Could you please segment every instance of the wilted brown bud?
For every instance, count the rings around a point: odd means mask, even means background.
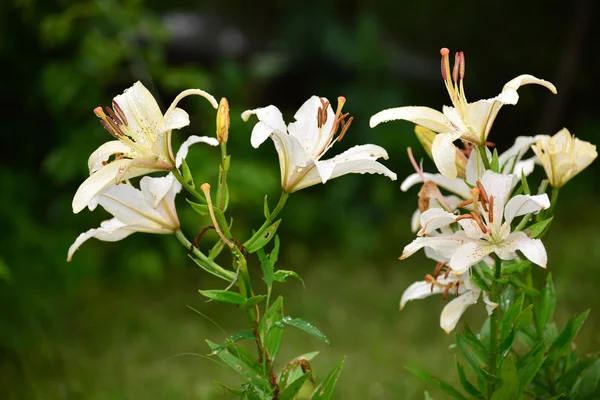
[[[220,144],[228,141],[228,133],[230,124],[229,105],[227,99],[223,97],[220,101],[217,113],[217,118],[216,122],[217,130],[217,138]]]

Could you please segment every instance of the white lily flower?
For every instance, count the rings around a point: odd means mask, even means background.
[[[321,160],[325,153],[344,136],[352,120],[345,120],[347,114],[342,115],[341,110],[345,101],[343,97],[338,98],[338,108],[335,114],[326,98],[311,96],[294,115],[295,121],[286,126],[279,108],[272,106],[245,111],[241,116],[246,122],[252,114],[257,115],[259,122],[254,126],[251,137],[251,145],[256,148],[271,136],[279,156],[281,175],[281,184],[284,191],[289,193],[351,173],[380,173],[395,181],[397,175],[376,160],[380,158],[388,159],[388,154],[382,147],[370,144],[356,146],[328,160]]]
[[[444,294],[444,300],[449,293],[455,294],[457,297],[450,301],[443,309],[440,318],[440,325],[446,333],[450,333],[456,326],[461,317],[468,307],[476,303],[481,296],[482,290],[472,282],[467,273],[460,276],[449,275],[445,278],[442,274],[435,279],[430,275],[427,275],[425,280],[416,282],[407,288],[401,297],[400,308],[402,310],[408,301],[418,299],[422,299],[430,296],[434,294]],[[488,315],[491,315],[493,311],[499,304],[490,301],[488,294],[483,291],[483,297]]]
[[[472,197],[469,185],[474,186],[477,180],[480,179],[485,169],[479,152],[475,151],[471,151],[466,168],[466,179],[450,179],[440,174],[423,173],[423,175],[416,173],[409,175],[402,183],[400,188],[404,193],[416,184],[423,183],[423,177],[428,181],[432,181],[440,188],[453,194],[444,197],[445,205],[451,205],[450,211],[455,211],[460,203]],[[532,143],[536,142],[540,136],[529,137],[521,136],[516,138],[515,143],[498,157],[501,174],[513,174],[519,177],[523,174],[527,176],[532,173],[535,165],[535,156],[521,162],[522,158],[529,149]],[[413,214],[411,222],[412,231],[415,232],[420,229],[420,222],[421,210],[417,209]],[[438,199],[431,197],[429,207],[443,208]],[[491,162],[492,155],[488,150],[488,158]]]
[[[504,260],[514,259],[517,255],[515,251],[519,251],[528,259],[545,269],[547,261],[547,253],[541,240],[531,238],[521,231],[511,232],[510,225],[515,217],[531,213],[536,213],[549,207],[550,203],[547,195],[517,195],[510,199],[510,195],[519,178],[512,174],[503,175],[487,170],[477,184],[477,188],[471,189],[473,213],[461,215],[456,215],[437,208],[428,209],[420,217],[422,229],[418,232],[419,237],[405,247],[401,259],[408,257],[423,247],[430,247],[440,256],[448,260],[451,267],[456,275],[462,274],[489,254],[494,253]],[[429,236],[437,230],[457,222],[462,229],[454,233]]]
[[[573,177],[592,163],[597,156],[596,146],[588,142],[577,139],[564,127],[552,137],[545,135],[540,135],[538,140],[532,148],[540,160],[545,170],[550,183],[553,187],[560,188]]]
[[[451,179],[457,178],[456,157],[456,148],[452,142],[461,139],[476,145],[481,145],[485,143],[495,119],[501,107],[506,104],[512,105],[517,104],[519,97],[517,91],[521,86],[529,84],[537,84],[546,87],[553,93],[557,93],[555,86],[549,82],[530,75],[521,75],[511,80],[505,84],[501,93],[496,97],[471,103],[467,102],[463,86],[465,67],[465,58],[462,52],[456,54],[454,69],[450,72],[449,50],[445,48],[441,49],[442,58],[442,75],[454,107],[443,106],[443,113],[427,107],[410,106],[387,109],[372,116],[370,122],[370,126],[374,127],[383,122],[394,120],[407,120],[438,133],[432,144],[431,152],[435,163],[441,174]]]
[[[131,178],[157,171],[175,169],[175,163],[171,146],[171,131],[189,125],[189,115],[184,110],[176,107],[180,100],[189,95],[199,95],[207,99],[215,109],[219,106],[213,96],[199,89],[188,89],[178,95],[163,116],[158,104],[150,92],[139,81],[112,100],[113,109],[106,107],[107,116],[101,107],[97,107],[94,111],[107,131],[117,139],[105,143],[92,153],[88,161],[90,176],[78,188],[72,203],[74,213],[77,213],[90,204],[91,200],[103,189],[112,184],[119,183]],[[219,143],[216,138],[202,137],[203,142],[215,146]]]
[[[99,204],[115,217],[102,222],[99,228],[90,229],[80,235],[69,249],[67,261],[71,261],[73,254],[84,242],[93,237],[100,240],[112,242],[120,240],[136,232],[142,232],[160,234],[173,234],[180,226],[174,202],[175,196],[181,189],[181,185],[171,173],[167,176],[155,178],[149,177],[143,177],[140,182],[141,191],[128,184],[111,185],[100,192],[93,201]]]
[[[91,238],[109,242],[118,241],[136,232],[140,232],[160,234],[171,234],[178,230],[180,225],[174,202],[176,194],[181,191],[181,185],[170,172],[166,177],[143,177],[140,181],[140,190],[128,183],[114,184],[102,189],[89,203],[90,209],[94,209],[99,204],[115,217],[102,222],[99,228],[91,229],[79,235],[75,241],[69,249],[67,261],[71,261],[74,252],[86,241]],[[175,158],[176,169],[180,167],[183,159],[187,156],[189,148],[192,144],[204,142],[204,138],[196,136],[190,136],[181,146]]]

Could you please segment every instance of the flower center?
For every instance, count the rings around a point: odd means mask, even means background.
[[[443,288],[443,300],[445,301],[450,290],[455,289],[455,295],[459,295],[460,282],[455,282],[441,283],[437,278],[445,268],[444,280],[445,278],[446,280],[452,270],[448,267],[447,268],[447,263],[438,263],[435,268],[433,277],[431,274],[427,274],[424,279],[427,282],[431,284],[431,291],[433,292],[434,287]]]
[[[342,114],[342,109],[346,101],[345,97],[341,96],[338,99],[338,104],[333,125],[323,146],[319,149],[315,155],[315,159],[317,160],[323,156],[335,143],[342,140],[353,120],[353,117],[349,117],[346,121],[349,113]],[[317,111],[317,124],[320,131],[325,124],[326,124],[328,117],[327,111],[330,104],[326,99],[320,97],[321,105]]]
[[[134,150],[142,154],[147,154],[148,150],[136,142],[129,126],[127,118],[125,114],[117,102],[113,100],[112,102],[113,108],[106,106],[105,109],[108,114],[107,116],[101,106],[94,109],[95,115],[99,118],[102,125],[112,136],[126,144]]]
[[[469,214],[462,215],[456,218],[456,221],[467,219],[472,219],[477,225],[484,235],[491,234],[491,237],[494,241],[495,234],[497,233],[495,228],[500,221],[495,221],[494,210],[494,196],[489,196],[480,181],[478,180],[475,188],[471,189],[472,198],[464,201],[458,204],[456,208],[463,208],[472,203],[474,211]],[[483,215],[480,210],[483,210]]]
[[[461,115],[465,114],[467,103],[466,97],[464,92],[463,81],[465,73],[465,57],[463,52],[456,52],[454,66],[452,72],[450,71],[449,49],[443,47],[440,51],[442,56],[441,63],[441,73],[452,102],[454,106]]]

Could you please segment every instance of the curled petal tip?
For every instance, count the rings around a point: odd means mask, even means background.
[[[247,122],[250,117],[253,113],[251,110],[245,110],[241,115],[242,120],[246,122]]]

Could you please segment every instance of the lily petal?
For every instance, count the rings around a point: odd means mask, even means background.
[[[177,153],[176,158],[176,167],[178,168],[181,166],[182,162],[187,156],[190,146],[197,143],[205,143],[212,146],[218,146],[219,144],[218,140],[213,137],[190,135],[184,142],[180,147]]]
[[[514,251],[519,249],[527,259],[543,268],[546,268],[547,262],[547,252],[541,240],[537,239],[532,239],[520,230],[519,232],[514,232],[509,235],[505,241],[510,249]]]
[[[113,101],[118,104],[123,113],[127,118],[127,126],[131,132],[133,139],[136,143],[141,143],[146,148],[151,148],[157,139],[160,129],[164,123],[163,115],[154,97],[146,87],[142,83],[138,81],[131,87],[125,90],[123,94],[116,96]]]
[[[121,141],[117,140],[113,140],[103,144],[91,154],[88,160],[88,165],[90,173],[91,174],[104,167],[111,156],[117,154],[124,154],[130,157],[136,152],[127,145]]]
[[[135,228],[127,226],[115,218],[101,222],[100,228],[91,229],[79,235],[69,249],[68,254],[67,261],[71,261],[72,257],[77,249],[87,240],[93,237],[103,241],[118,241],[136,232]]]
[[[545,87],[550,90],[553,94],[557,94],[557,90],[555,86],[551,83],[545,80],[537,78],[534,76],[525,74],[517,77],[511,80],[505,84],[501,93],[497,98],[500,101],[505,104],[510,104],[512,105],[517,104],[519,97],[517,91],[521,86],[529,84],[537,84]]]
[[[467,198],[471,197],[469,188],[462,179],[450,179],[440,174],[423,173],[425,179],[432,181],[440,187],[458,195],[463,198]],[[423,181],[420,175],[415,173],[408,176],[402,183],[400,189],[405,192],[418,183],[422,183]]]
[[[433,232],[440,228],[451,224],[455,222],[457,216],[451,213],[447,212],[440,208],[430,208],[422,213],[420,220],[421,225],[422,229],[418,232],[418,236],[422,236]]]
[[[317,116],[319,108],[322,108],[321,99],[317,96],[311,96],[300,108],[294,116],[296,121],[289,124],[287,128],[289,134],[295,137],[308,154],[315,156],[323,149],[327,146],[330,135],[335,119],[335,114],[330,104],[326,110],[327,115],[326,122],[322,127],[318,127],[318,121]]]
[[[550,207],[550,202],[547,194],[543,194],[541,195],[517,195],[510,199],[505,208],[505,220],[507,224],[511,223],[515,217],[531,213],[536,213]]]
[[[189,114],[184,110],[180,108],[175,108],[168,116],[165,120],[161,130],[164,132],[169,131],[175,129],[180,129],[190,124]]]
[[[514,187],[518,181],[518,176],[511,174],[506,175],[496,173],[490,170],[486,170],[481,179],[481,183],[485,189],[489,197],[494,196],[494,206],[493,210],[494,220],[498,222],[502,221],[505,205]]]
[[[409,121],[438,133],[452,132],[454,130],[452,122],[442,113],[429,107],[415,106],[409,106],[405,107],[401,107],[388,109],[379,112],[370,118],[370,127],[372,128],[381,123],[396,120],[404,120]]]
[[[516,166],[524,155],[530,148],[532,144],[536,143],[540,135],[534,136],[520,136],[515,139],[515,144],[501,154],[498,158],[501,173],[513,173],[520,177],[520,173],[517,174],[516,170]]]
[[[456,154],[456,148],[453,142],[461,137],[461,133],[439,133],[433,141],[431,150],[434,161],[440,173],[444,176],[450,179],[457,179]]]
[[[433,285],[425,281],[420,281],[414,283],[406,289],[402,295],[400,302],[400,310],[403,309],[407,302],[417,299],[423,299],[428,297],[434,294],[438,294],[443,293],[444,289],[442,286],[437,285]]]
[[[476,241],[470,241],[460,246],[451,256],[449,264],[455,275],[460,275],[469,270],[469,268],[477,263],[494,250],[493,246],[487,245],[483,246]]]
[[[449,334],[455,327],[467,308],[476,303],[482,290],[475,288],[471,290],[466,292],[449,302],[444,308],[441,314],[440,321],[440,326]]]
[[[276,132],[280,134],[287,134],[287,130],[281,111],[276,107],[272,105],[267,106],[267,107],[244,111],[242,114],[242,120],[247,121],[252,114],[256,115],[260,122],[255,125],[251,137],[251,143],[254,148],[258,148],[270,135],[271,133]]]
[[[465,234],[466,233],[460,231],[453,234],[441,236],[429,237],[419,237],[414,240],[404,248],[402,255],[400,259],[405,259],[424,247],[430,247],[441,257],[450,259],[456,250],[458,248],[466,243],[470,240]]]

